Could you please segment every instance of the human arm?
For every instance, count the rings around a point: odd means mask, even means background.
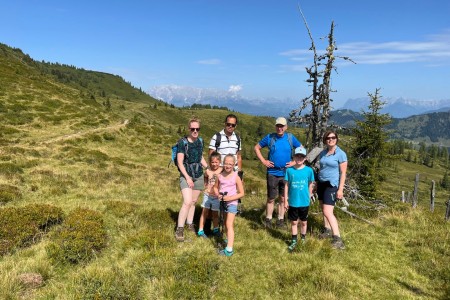
[[[340,174],[339,179],[339,183],[338,190],[336,196],[337,199],[342,199],[343,197],[343,193],[346,177],[347,168],[348,162],[346,161],[339,164],[339,172]]]
[[[238,171],[242,171],[242,157],[241,152],[239,149],[237,153],[236,152],[237,159]]]
[[[262,164],[268,168],[270,168],[274,167],[274,166],[273,162],[270,161],[265,159],[262,154],[261,151],[262,148],[258,142],[254,147],[255,154],[256,154],[258,158],[261,162]]]
[[[189,188],[190,188],[194,187],[194,183],[192,178],[189,175],[183,163],[184,161],[185,154],[181,152],[177,153],[177,164],[180,172],[184,178],[185,178]]]
[[[284,205],[287,210],[289,207],[288,199],[289,191],[289,185],[287,180],[285,180],[284,187]]]

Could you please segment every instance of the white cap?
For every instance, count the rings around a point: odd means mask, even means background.
[[[298,147],[294,150],[294,155],[299,154],[306,156],[307,153],[305,148],[302,146]]]
[[[280,125],[278,124],[285,126],[283,125],[287,125],[287,122],[285,118],[283,117],[278,117],[276,120],[275,126],[276,125]]]

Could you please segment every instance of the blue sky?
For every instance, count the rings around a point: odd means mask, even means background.
[[[320,39],[328,34],[331,22],[335,22],[335,36],[338,49],[336,55],[349,56],[358,64],[352,65],[337,61],[338,73],[333,74],[332,86],[337,92],[332,95],[337,108],[349,98],[363,97],[380,87],[383,97],[403,97],[421,100],[450,99],[448,87],[450,80],[450,0],[439,0],[313,1],[273,0],[184,0],[110,1],[0,0],[0,42],[21,49],[35,59],[72,65],[82,68],[120,75],[135,86],[147,90],[155,86],[172,84],[176,85],[236,91],[245,97],[302,98],[309,95],[311,89],[304,81],[307,77],[304,67],[313,63],[309,37],[297,8],[300,4],[319,50],[327,47]]]

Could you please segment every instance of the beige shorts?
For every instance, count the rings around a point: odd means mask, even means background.
[[[204,176],[200,176],[199,178],[193,178],[194,184],[193,190],[202,190],[205,188],[204,185]],[[182,190],[186,188],[189,188],[186,180],[182,175],[180,178],[180,189]]]

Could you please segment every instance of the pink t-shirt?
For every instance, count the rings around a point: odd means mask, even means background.
[[[227,196],[232,196],[237,194],[236,177],[238,176],[237,172],[233,172],[232,176],[230,176],[227,180],[221,173],[219,176],[219,180],[220,184],[219,191],[221,193],[227,192]],[[229,205],[238,205],[238,200],[235,200],[231,201],[225,202]]]

